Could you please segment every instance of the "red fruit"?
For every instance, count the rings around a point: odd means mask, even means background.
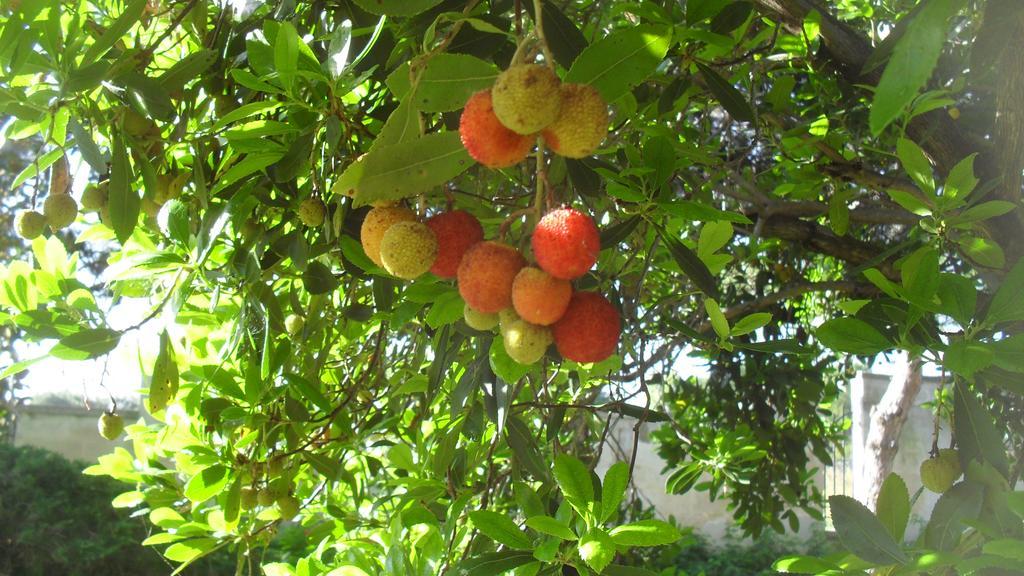
[[[521,318],[529,323],[544,326],[552,325],[564,314],[572,293],[572,287],[569,281],[555,278],[540,269],[532,267],[524,267],[515,277],[512,288],[512,297],[515,310]]]
[[[526,264],[525,258],[514,248],[506,244],[494,241],[484,241],[476,244],[467,251],[460,262],[457,273],[459,291],[465,301],[472,309],[482,313],[495,313],[512,306],[512,285],[516,275]]]
[[[460,119],[460,136],[465,148],[476,161],[490,168],[502,168],[514,165],[526,158],[534,144],[534,137],[515,133],[504,126],[498,119],[493,110],[490,90],[483,90],[473,94],[467,102]]]
[[[592,292],[576,292],[572,296],[565,313],[552,327],[552,334],[559,353],[565,358],[582,363],[598,362],[607,358],[615,352],[621,331],[620,317],[614,306],[602,295]]]
[[[461,210],[456,210],[438,214],[426,221],[426,225],[434,232],[438,242],[438,254],[430,271],[441,278],[452,278],[456,276],[459,264],[463,256],[468,249],[483,239],[483,230],[481,224],[473,215]]]
[[[537,225],[532,237],[532,249],[539,266],[547,273],[557,278],[572,280],[585,274],[596,262],[600,249],[600,240],[596,226],[590,217],[572,208],[560,208],[546,214]]]

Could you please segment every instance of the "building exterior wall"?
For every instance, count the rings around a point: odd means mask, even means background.
[[[93,463],[99,456],[111,452],[115,446],[128,446],[123,436],[116,441],[109,441],[99,435],[97,423],[102,411],[98,409],[88,410],[80,406],[25,405],[17,408],[14,438],[14,445],[19,446],[27,445],[47,449],[60,454],[69,459]],[[135,411],[120,411],[127,424],[136,420],[139,414]]]

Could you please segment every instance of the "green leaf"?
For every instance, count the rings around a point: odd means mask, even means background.
[[[593,527],[579,540],[577,548],[581,558],[594,570],[600,574],[611,562],[614,558],[616,550],[615,544],[609,534],[599,527]]]
[[[629,467],[627,463],[623,462],[616,462],[606,471],[602,485],[601,498],[602,498],[600,520],[603,522],[610,520],[618,511],[620,505],[625,496],[629,480]]]
[[[183,563],[189,562],[198,558],[213,549],[217,545],[218,540],[214,538],[195,538],[189,540],[173,544],[164,551],[164,556],[169,559],[176,562]]]
[[[172,93],[182,89],[186,83],[198,77],[215,63],[218,57],[216,51],[204,49],[189,54],[180,60],[155,79],[167,93]]]
[[[508,417],[505,428],[508,445],[512,450],[518,464],[522,466],[536,479],[546,481],[549,476],[549,466],[541,454],[535,440],[526,424],[518,417],[513,415]]]
[[[389,117],[371,146],[371,150],[378,147],[396,144],[413,140],[419,137],[419,112],[409,104],[407,99],[403,99]]]
[[[877,136],[894,120],[904,113],[930,78],[939,58],[948,30],[947,21],[962,6],[963,0],[932,0],[922,8],[895,47],[874,94],[868,122],[872,133]]]
[[[963,253],[980,266],[997,269],[1002,269],[1005,264],[1005,255],[1001,247],[996,243],[989,239],[975,236],[963,236],[956,241]]]
[[[298,44],[300,41],[297,31],[289,21],[282,21],[278,29],[274,44],[274,64],[278,75],[285,87],[290,88],[294,80],[298,67],[299,48]]]
[[[893,346],[886,337],[869,324],[856,318],[837,318],[826,322],[815,330],[815,334],[819,341],[827,347],[836,351],[862,355],[874,355]]]
[[[650,570],[643,568],[628,566],[613,565],[606,567],[601,576],[657,576],[659,575]]]
[[[594,501],[594,494],[590,471],[578,458],[565,454],[561,454],[555,458],[553,468],[554,476],[566,499],[581,515],[585,515],[588,509],[588,504]]]
[[[623,546],[658,546],[670,544],[680,539],[682,535],[676,527],[664,521],[655,519],[647,519],[615,527],[611,530],[610,535],[615,544]]]
[[[91,132],[86,130],[77,120],[73,119],[68,123],[68,128],[73,138],[75,145],[81,154],[83,158],[95,172],[100,173],[107,169],[108,155],[101,152],[93,139]]]
[[[568,70],[588,44],[587,40],[575,23],[559,10],[555,3],[550,0],[543,0],[542,6],[543,28],[547,42],[556,62]],[[523,7],[535,21],[533,6],[533,2],[523,2]]]
[[[737,322],[730,330],[730,335],[735,337],[747,334],[756,330],[766,325],[772,320],[772,313],[755,313],[744,317]]]
[[[511,519],[504,515],[490,510],[479,510],[470,512],[469,516],[476,528],[481,532],[495,541],[515,549],[524,550],[532,549],[532,542],[528,534],[518,527]]]
[[[509,550],[500,552],[482,554],[462,561],[458,566],[459,574],[465,576],[494,576],[535,561],[531,552]]]
[[[112,148],[112,157],[108,190],[108,205],[112,227],[119,241],[124,244],[131,235],[137,224],[141,206],[141,199],[133,184],[135,178],[132,171],[123,139],[118,135],[114,136]]]
[[[355,0],[355,3],[364,10],[373,14],[391,16],[412,16],[425,11],[439,4],[442,0]]]
[[[131,0],[117,19],[106,28],[100,36],[87,49],[81,61],[81,66],[91,64],[101,57],[117,42],[123,38],[129,30],[141,17],[149,0]]]
[[[943,357],[943,364],[945,368],[966,378],[973,378],[974,374],[992,365],[994,361],[995,352],[985,343],[974,341],[957,340],[951,343],[947,348]]]
[[[975,393],[965,382],[958,380],[954,386],[953,431],[958,443],[960,457],[963,469],[967,470],[967,463],[977,460],[989,463],[1005,477],[1009,477],[1009,464],[1003,442],[1003,435],[996,427],[991,415],[978,399]]]
[[[814,574],[825,573],[830,570],[839,570],[839,566],[829,563],[817,558],[802,556],[789,556],[781,559],[775,562],[772,567],[776,571],[784,573],[803,574]]]
[[[950,171],[946,179],[943,189],[943,196],[953,199],[957,199],[966,198],[976,187],[978,180],[974,175],[974,171],[973,164],[977,154],[971,154],[956,164]]]
[[[974,280],[960,275],[948,273],[940,273],[937,293],[940,303],[939,311],[951,317],[964,327],[970,323],[974,315],[977,301],[977,291]]]
[[[425,320],[430,327],[436,329],[444,325],[453,323],[464,317],[464,312],[465,304],[461,297],[457,291],[452,290],[444,293],[437,297],[431,307],[425,319]]]
[[[204,469],[194,476],[186,483],[184,491],[185,496],[195,503],[200,503],[220,493],[230,479],[229,470],[226,466],[215,465]]]
[[[360,206],[380,200],[395,200],[423,193],[450,180],[471,166],[473,162],[466,151],[457,132],[443,132],[428,135],[406,142],[378,148],[349,165],[333,187],[334,194],[355,195],[355,205]]]
[[[160,411],[168,405],[177,395],[179,383],[179,375],[172,345],[168,333],[163,331],[160,338],[160,349],[153,366],[148,397],[149,410],[153,413]]]
[[[314,295],[325,294],[332,292],[338,287],[339,283],[330,269],[325,265],[317,261],[310,261],[302,277],[303,283],[305,288],[309,293]]]
[[[673,42],[671,30],[660,27],[642,25],[616,31],[599,40],[585,49],[574,62],[565,77],[566,82],[589,84],[598,90],[607,102],[613,102],[653,74],[664,58]]]
[[[931,164],[920,147],[910,139],[900,138],[897,142],[897,154],[905,170],[921,190],[929,194],[935,194],[935,184]]]
[[[885,565],[897,563],[902,564],[909,560],[906,555],[881,522],[862,504],[849,496],[836,495],[829,497],[829,505],[836,532],[841,542],[850,552],[867,561]]]
[[[563,540],[574,541],[577,537],[567,524],[547,515],[531,516],[526,520],[526,524],[529,528],[546,535],[554,536]]]
[[[925,309],[930,309],[935,294],[940,280],[939,275],[939,263],[938,252],[929,246],[925,246],[904,259],[901,269],[901,279],[905,296],[914,304]]]
[[[408,63],[402,65],[389,75],[386,81],[387,85],[397,100],[404,101],[408,100],[413,109],[425,112],[446,112],[462,109],[472,94],[480,90],[489,89],[493,84],[499,72],[494,64],[466,54],[456,54],[442,53],[430,59],[421,73],[415,92],[410,98],[410,72]]]
[[[989,306],[985,320],[986,325],[993,326],[1003,323],[1024,320],[1024,307],[1021,303],[1021,295],[1024,291],[1024,258],[1021,258],[1004,278]]]
[[[85,329],[63,337],[58,342],[49,352],[51,356],[65,360],[86,360],[102,356],[110,352],[118,345],[122,333],[104,328]]]
[[[932,213],[933,208],[929,202],[915,195],[903,190],[891,189],[887,189],[886,192],[892,200],[908,211],[919,216],[927,216]]]
[[[1008,538],[1001,538],[1003,539],[993,540],[985,543],[983,549],[985,553],[1002,557],[1024,563],[1024,540]]]
[[[711,324],[714,330],[720,339],[724,340],[728,338],[730,329],[728,321],[717,302],[717,301],[711,298],[706,298],[703,303]]]
[[[701,63],[696,63],[708,88],[734,120],[744,122],[750,122],[754,120],[755,116],[754,112],[746,98],[735,86],[711,68]]]
[[[495,375],[507,382],[514,383],[518,381],[530,372],[531,366],[518,363],[509,356],[505,348],[503,338],[494,338],[489,349],[489,359],[491,368]]]
[[[965,210],[955,217],[948,219],[948,223],[957,225],[985,220],[1006,214],[1016,209],[1016,205],[1010,202],[997,200],[985,202],[971,207]]]
[[[732,239],[734,232],[732,225],[726,221],[713,221],[707,223],[702,226],[697,245],[697,254],[703,260],[710,256],[726,245]]]
[[[909,493],[905,483],[901,477],[894,473],[890,473],[884,481],[879,494],[876,507],[878,518],[889,533],[897,542],[902,541],[909,520],[911,507]]]
[[[983,502],[984,489],[981,485],[969,482],[961,482],[955,485],[941,496],[933,509],[930,519],[925,529],[925,545],[933,549],[941,551],[952,551],[960,541],[961,535],[966,527],[964,522],[976,519],[980,513]]]
[[[687,276],[705,295],[713,298],[717,296],[717,285],[706,264],[688,247],[679,240],[660,230],[659,234],[679,267]]]

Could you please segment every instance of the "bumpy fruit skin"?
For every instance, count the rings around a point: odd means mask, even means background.
[[[952,449],[941,449],[937,457],[925,460],[920,467],[920,475],[923,486],[932,492],[943,493],[950,489],[962,473],[958,452]]]
[[[273,492],[268,486],[258,491],[257,497],[257,501],[259,505],[265,507],[273,505],[276,501],[276,497]]]
[[[534,256],[540,268],[555,278],[570,280],[580,277],[594,265],[600,252],[600,240],[597,228],[590,217],[572,208],[560,208],[550,212],[543,217],[535,228],[531,241]]]
[[[503,168],[515,165],[527,157],[534,143],[534,139],[530,136],[519,134],[505,127],[498,119],[493,111],[491,90],[484,90],[474,94],[467,102],[460,119],[460,134],[461,140],[468,153],[479,163],[491,168]]]
[[[572,287],[569,281],[556,278],[538,268],[530,267],[524,267],[516,276],[513,282],[512,293],[513,303],[516,313],[524,320],[530,323],[548,327],[562,317],[569,303],[572,293]]]
[[[276,503],[282,519],[290,519],[294,517],[298,514],[300,507],[299,501],[293,495],[286,495],[279,498]]]
[[[417,278],[429,270],[437,257],[438,249],[438,243],[434,234],[429,227],[422,223],[414,221],[407,221],[394,224],[386,231],[382,239],[380,253],[384,268],[391,274],[397,277],[409,280]]]
[[[124,430],[124,422],[122,416],[112,413],[106,412],[98,419],[98,430],[100,435],[104,438],[112,441],[118,438]]]
[[[467,304],[464,308],[464,319],[467,325],[475,330],[484,331],[490,331],[499,325],[499,319],[498,314],[490,313],[482,313],[474,310]]]
[[[466,303],[476,311],[484,313],[495,313],[512,306],[512,284],[516,275],[526,264],[524,257],[514,247],[495,241],[485,241],[475,245],[466,252],[458,268],[457,277],[459,291]]]
[[[513,305],[513,307],[509,307],[499,311],[497,315],[499,320],[499,331],[502,333],[516,321],[520,320],[519,316],[516,312]]]
[[[456,276],[459,264],[466,251],[475,244],[483,240],[483,230],[481,224],[473,215],[461,210],[456,210],[438,214],[427,220],[426,224],[435,235],[438,245],[438,254],[429,271],[440,278],[452,278]]]
[[[559,115],[562,103],[559,79],[550,68],[537,64],[514,65],[498,76],[492,89],[492,101],[495,114],[503,125],[516,133],[526,135],[537,133],[555,122]]]
[[[307,198],[301,202],[297,210],[300,221],[307,227],[320,227],[324,222],[326,213],[326,209],[322,201],[316,198]]]
[[[582,363],[598,362],[607,358],[615,352],[621,331],[620,317],[614,306],[602,295],[592,292],[577,292],[572,295],[565,313],[559,321],[552,325],[552,333],[559,353],[565,358]]]
[[[242,487],[240,493],[240,508],[243,510],[250,510],[256,507],[258,503],[258,490],[251,487]]]
[[[81,199],[81,209],[87,211],[99,211],[102,207],[107,205],[108,201],[108,185],[106,181],[99,184],[89,184],[83,192]]]
[[[400,206],[387,206],[374,208],[368,212],[361,226],[360,235],[361,242],[366,254],[378,267],[383,265],[380,256],[381,242],[387,229],[397,222],[410,221],[416,221],[416,214],[407,208]]]
[[[50,228],[55,231],[65,228],[75,221],[78,213],[78,207],[76,201],[69,195],[61,194],[59,195],[51,195],[46,198],[43,208],[43,213]]]
[[[596,89],[588,85],[568,83],[561,86],[562,103],[561,113],[556,121],[543,130],[542,134],[547,145],[557,154],[571,158],[581,158],[591,155],[605,138],[609,121],[607,104]]]
[[[287,333],[292,336],[295,336],[302,332],[304,325],[304,320],[301,316],[294,314],[290,314],[285,319],[284,323]]]
[[[552,341],[551,330],[547,327],[529,323],[521,318],[510,323],[502,332],[506,351],[510,357],[518,363],[527,365],[535,363],[541,359]]]
[[[46,225],[46,219],[44,215],[34,211],[23,211],[17,215],[15,223],[18,235],[25,239],[30,240],[37,238],[43,233]]]

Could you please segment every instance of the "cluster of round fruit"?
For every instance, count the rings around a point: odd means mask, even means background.
[[[261,462],[254,462],[245,472],[251,481],[251,485],[240,488],[240,509],[245,510],[252,510],[258,506],[267,507],[276,505],[281,517],[289,520],[298,514],[301,504],[299,500],[294,496],[295,483],[283,457],[275,457],[268,460],[265,464]],[[257,485],[261,479],[265,481],[264,485],[257,489]]]
[[[74,199],[65,190],[59,193],[51,192],[44,201],[42,213],[34,210],[21,211],[16,217],[15,224],[17,232],[22,238],[30,240],[34,239],[42,234],[47,226],[54,232],[68,227],[76,219],[78,212],[78,206]]]
[[[551,211],[540,220],[532,235],[531,246],[538,267],[529,266],[525,258],[515,247],[499,241],[484,240],[483,228],[476,218],[463,210],[451,210],[436,215],[421,224],[413,211],[401,206],[380,206],[368,212],[361,229],[361,243],[368,257],[398,278],[413,279],[428,271],[442,278],[455,278],[461,295],[466,303],[464,317],[470,327],[485,332],[499,327],[508,355],[521,364],[531,364],[540,361],[552,341],[564,358],[583,363],[601,361],[615,352],[621,330],[619,314],[613,305],[597,292],[574,292],[571,281],[584,275],[596,262],[600,249],[599,235],[593,219],[575,209],[562,208]]]
[[[464,147],[477,162],[492,168],[509,167],[523,160],[530,152],[539,134],[550,149],[559,155],[571,158],[580,158],[590,155],[600,145],[608,130],[607,104],[597,90],[589,85],[562,82],[550,68],[536,64],[513,65],[498,76],[492,88],[480,91],[470,97],[460,118],[460,134]]]

